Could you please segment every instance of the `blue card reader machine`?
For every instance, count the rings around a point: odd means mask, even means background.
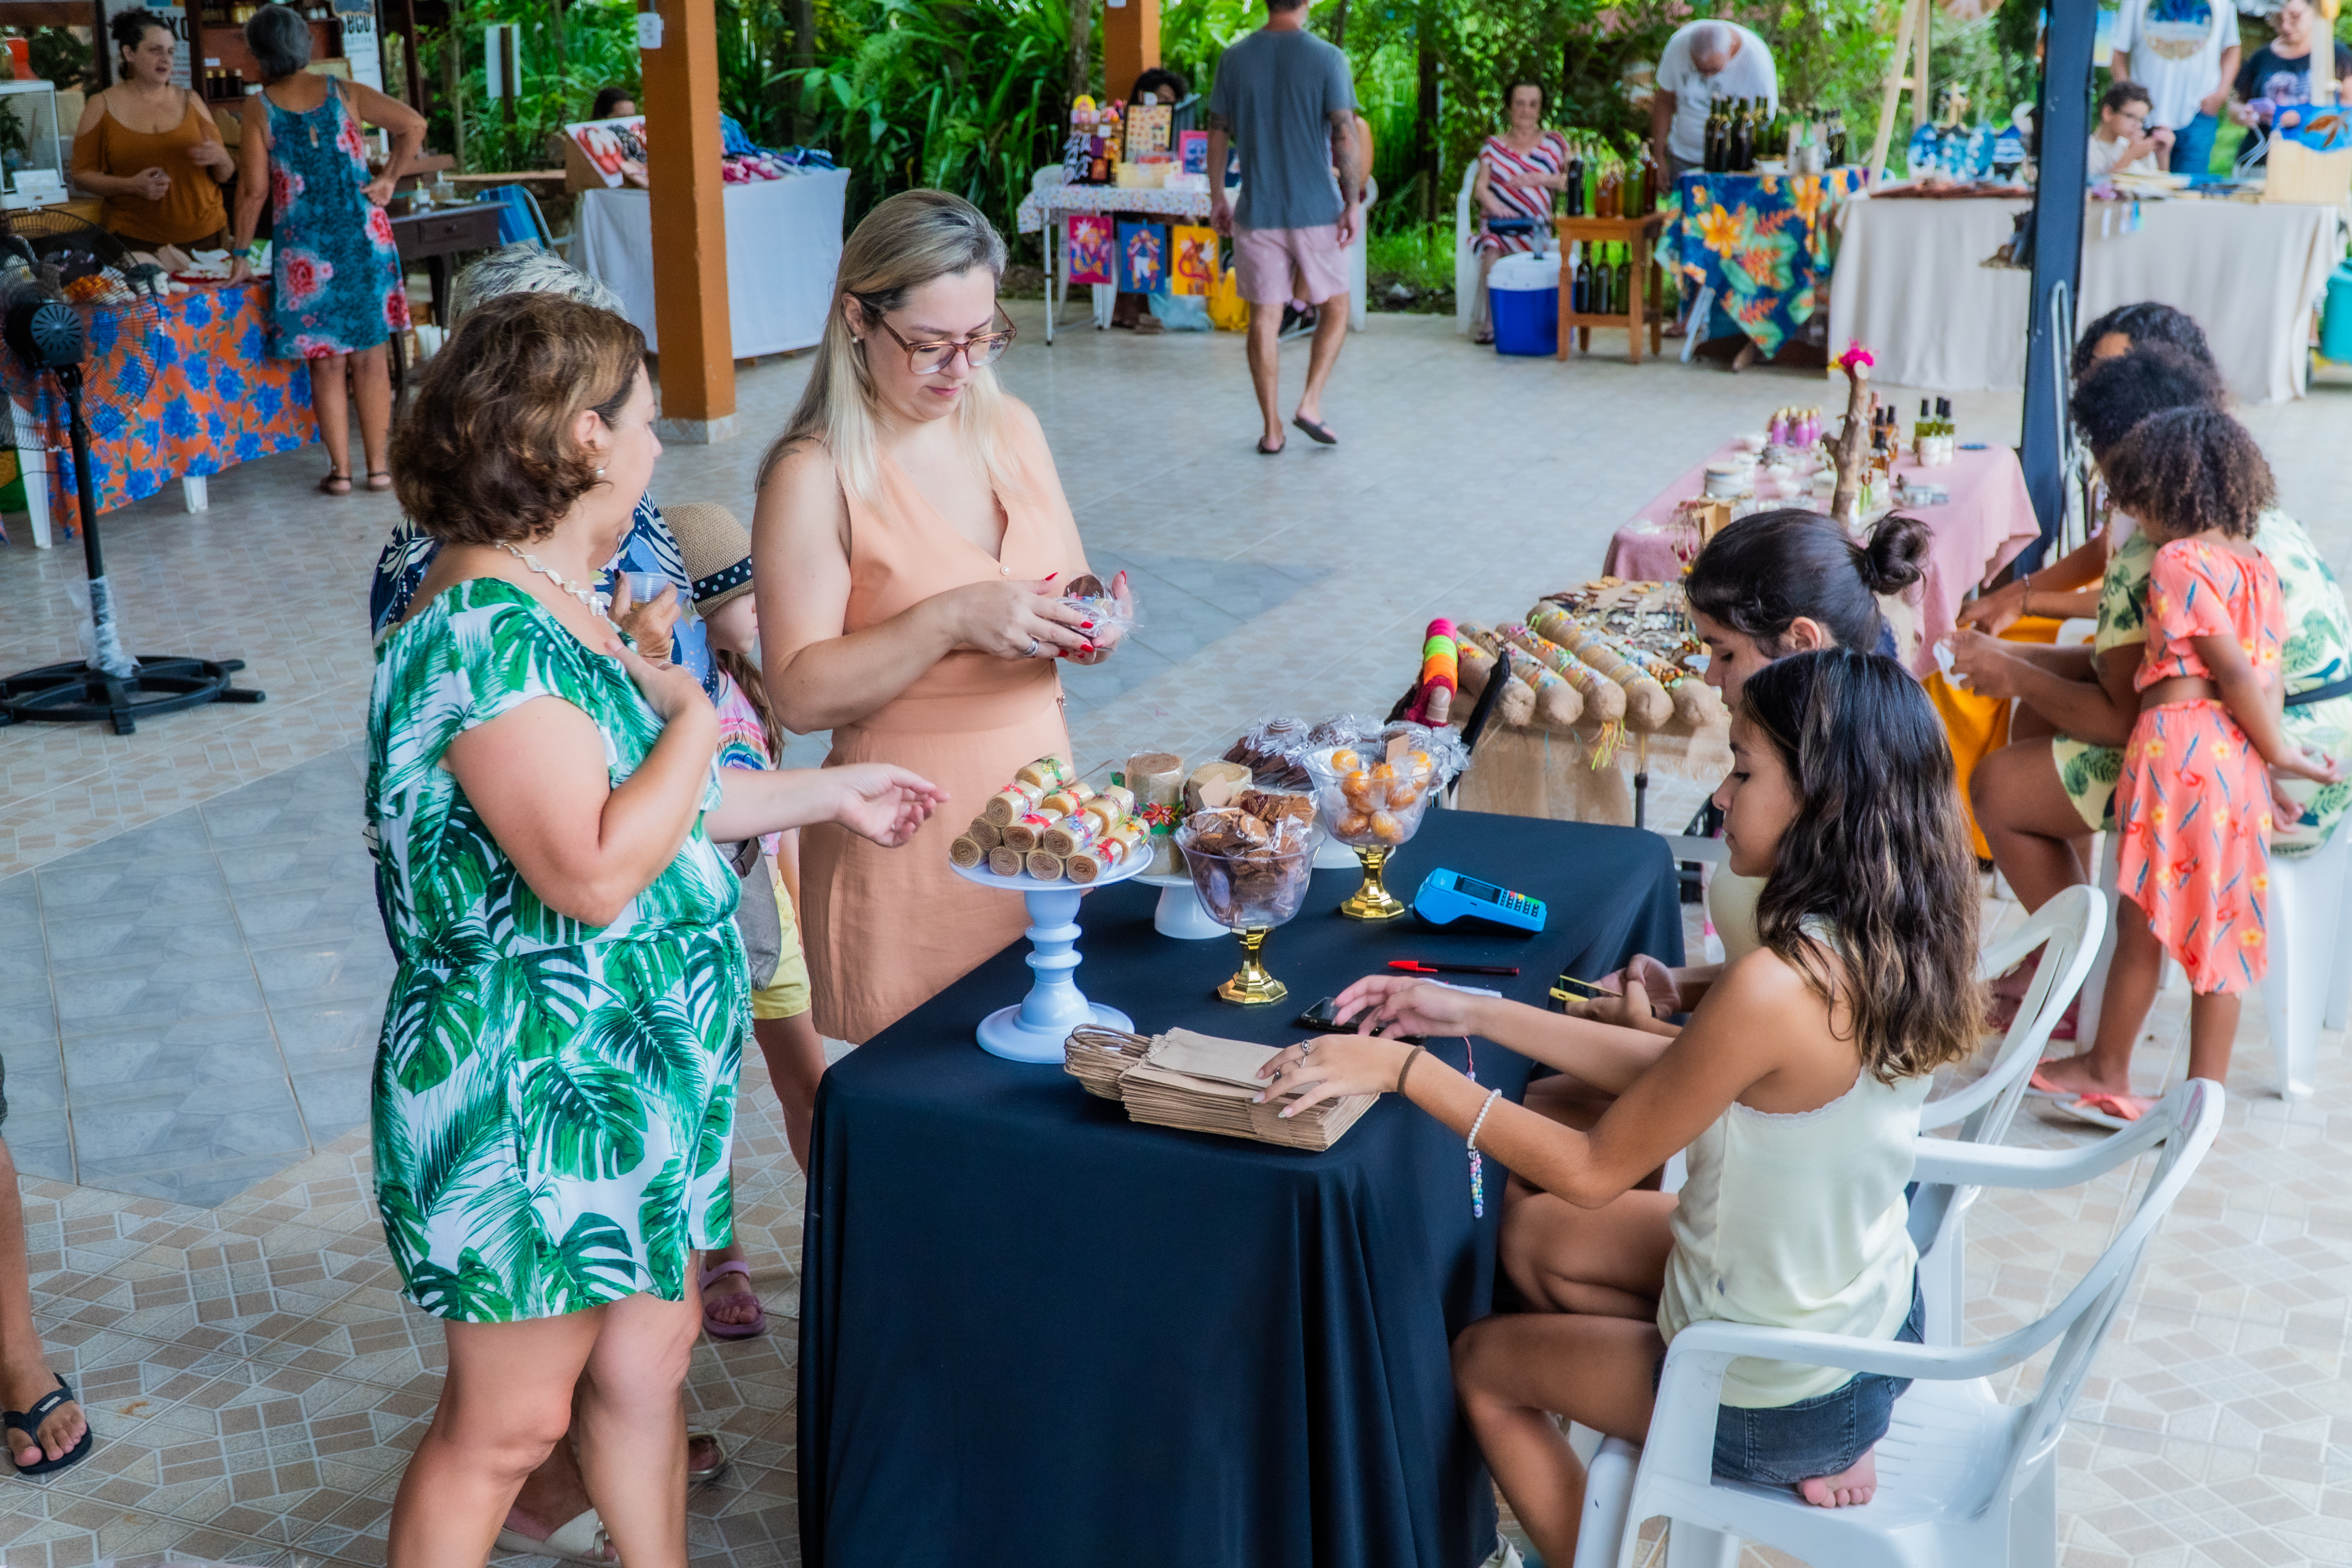
[[[1412,900],[1412,909],[1432,924],[1446,926],[1466,918],[1525,932],[1540,932],[1545,927],[1548,908],[1542,901],[1442,868],[1428,874]]]

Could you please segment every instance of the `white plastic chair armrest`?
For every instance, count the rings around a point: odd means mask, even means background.
[[[2074,1187],[2095,1178],[2161,1141],[2170,1125],[2153,1114],[2128,1130],[2079,1149],[2044,1151],[1972,1143],[1940,1138],[1920,1138],[1916,1143],[1914,1179],[1921,1183],[2034,1189]]]

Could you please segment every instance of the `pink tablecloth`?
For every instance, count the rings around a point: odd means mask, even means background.
[[[1969,591],[1998,572],[2038,535],[2038,526],[2016,454],[2005,446],[1957,453],[1952,465],[1922,469],[1906,458],[1898,462],[1896,472],[1906,479],[1938,485],[1951,495],[1947,503],[1912,510],[1932,526],[1933,541],[1923,582],[1903,596],[1916,610],[1917,625],[1904,653],[1908,665],[1921,678],[1937,666],[1932,646],[1954,627],[1958,610]],[[1695,531],[1675,521],[1679,504],[1701,494],[1706,464],[1728,458],[1735,448],[1729,443],[1670,484],[1612,537],[1602,573],[1630,579],[1671,581],[1679,575],[1696,545]]]

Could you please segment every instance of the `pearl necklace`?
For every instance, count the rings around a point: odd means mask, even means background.
[[[602,591],[574,584],[550,567],[535,555],[520,551],[509,543],[500,542],[499,548],[524,563],[528,569],[549,579],[565,593],[582,603],[599,619],[611,624],[608,613],[612,596]]]

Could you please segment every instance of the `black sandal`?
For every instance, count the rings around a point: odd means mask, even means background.
[[[42,1447],[38,1430],[47,1417],[64,1404],[79,1400],[68,1384],[60,1376],[57,1389],[36,1403],[28,1412],[0,1412],[0,1426],[10,1432],[22,1431],[35,1447]],[[39,1477],[69,1468],[86,1458],[94,1445],[95,1432],[85,1413],[85,1431],[79,1442],[65,1455],[54,1459],[46,1458],[30,1465],[14,1465],[16,1444],[11,1438],[9,1458],[18,1477]]]

